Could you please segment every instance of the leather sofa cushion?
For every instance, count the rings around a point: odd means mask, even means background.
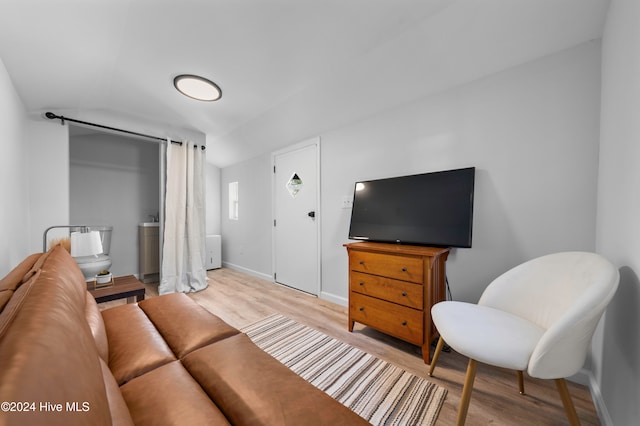
[[[105,361],[101,359],[100,364],[106,391],[113,426],[133,426],[134,424],[127,405],[117,384]]]
[[[109,348],[109,360],[108,364],[119,386],[138,376],[146,373],[160,366],[175,360],[176,358],[158,331],[145,314],[136,304],[128,304],[107,309],[102,312]]]
[[[95,425],[112,424],[97,348],[85,319],[86,288],[81,273],[68,253],[54,248],[40,269],[18,288],[0,316],[0,359],[2,363],[0,370],[0,401],[31,401],[38,404],[36,411],[26,412],[3,413],[2,424]],[[63,405],[62,411],[54,413],[40,409],[39,402]],[[78,402],[81,411],[76,412],[67,409],[66,404]],[[82,411],[83,403],[88,407],[88,411]]]
[[[174,353],[177,358],[181,358],[185,355],[194,350],[217,341],[239,333],[239,331],[205,309],[183,293],[173,293],[145,300],[139,303],[139,306],[153,323]]]
[[[94,297],[88,292],[86,292],[86,304],[85,315],[95,341],[98,352],[100,356],[105,362],[109,362],[109,351],[107,337],[104,322],[100,311]]]
[[[0,313],[3,310],[5,305],[6,305],[13,295],[14,291],[12,290],[0,290]]]
[[[183,367],[179,361],[175,361],[158,368],[148,373],[131,380],[121,387],[122,394],[130,410],[135,424],[148,425],[228,425],[229,423],[225,417],[198,384]]]
[[[198,382],[233,425],[348,425],[369,424],[365,420],[307,382],[258,347],[244,334],[238,334],[197,350],[184,357],[182,361],[189,372]]]

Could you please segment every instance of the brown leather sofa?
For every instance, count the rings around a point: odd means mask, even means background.
[[[87,291],[83,276],[72,257],[59,245],[46,253],[29,256],[0,282],[0,425],[104,425],[108,424],[171,425],[347,425],[368,424],[365,420],[308,383],[260,349],[245,335],[210,313],[183,294],[170,294],[100,311],[94,299]]]

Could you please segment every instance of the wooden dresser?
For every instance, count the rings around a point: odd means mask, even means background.
[[[430,312],[432,306],[445,299],[445,263],[450,249],[442,248],[366,242],[343,244],[347,249],[349,257],[349,331],[353,331],[354,323],[358,322],[421,347],[425,364],[430,364],[430,344],[439,335],[432,322]]]

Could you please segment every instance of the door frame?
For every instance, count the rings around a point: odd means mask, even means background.
[[[316,154],[316,213],[315,218],[316,222],[317,244],[317,257],[316,261],[317,269],[317,280],[316,297],[320,296],[322,287],[321,280],[321,258],[322,254],[321,233],[321,181],[320,161],[321,155],[321,141],[319,136],[297,143],[271,153],[271,191],[272,209],[271,220],[272,234],[272,280],[276,282],[275,276],[276,272],[276,228],[273,224],[275,220],[276,212],[276,199],[275,160],[277,156],[289,153],[310,146],[315,146]]]

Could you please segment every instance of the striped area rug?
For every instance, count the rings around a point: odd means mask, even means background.
[[[402,369],[286,317],[275,314],[242,329],[257,345],[306,380],[375,425],[430,425],[434,424],[446,395],[445,389],[407,372]]]

